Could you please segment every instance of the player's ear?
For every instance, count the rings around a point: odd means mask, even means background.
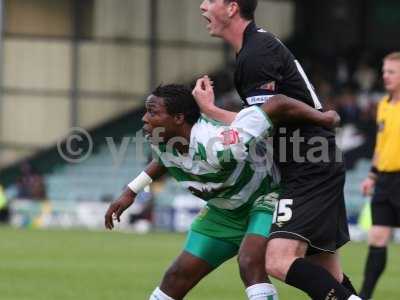
[[[176,125],[183,125],[185,121],[184,114],[180,113],[179,113],[175,115],[174,118]]]
[[[237,14],[238,12],[239,14],[239,7],[236,1],[231,1],[228,5],[228,17],[231,18]]]

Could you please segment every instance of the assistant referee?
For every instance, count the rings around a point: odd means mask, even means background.
[[[383,81],[388,95],[382,98],[378,105],[377,118],[378,131],[372,167],[368,176],[363,182],[361,186],[364,196],[369,195],[375,187],[371,203],[372,219],[372,227],[369,232],[368,236],[369,250],[364,272],[364,279],[360,293],[361,299],[371,299],[374,290],[378,280],[385,268],[387,259],[387,246],[390,240],[393,228],[400,226],[400,109],[400,52],[395,52],[386,56],[383,61]]]

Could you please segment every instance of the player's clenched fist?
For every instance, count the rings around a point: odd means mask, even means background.
[[[195,99],[201,110],[202,110],[211,106],[214,106],[214,101],[215,99],[212,82],[207,75],[205,75],[197,80],[196,84],[192,92],[193,95]]]
[[[331,128],[335,128],[340,126],[341,120],[340,116],[339,115],[336,111],[332,110],[328,110],[330,111],[324,112],[324,114],[327,119],[327,126],[325,127]]]
[[[374,188],[375,186],[375,180],[371,178],[367,177],[361,184],[361,191],[363,196],[371,196]]]

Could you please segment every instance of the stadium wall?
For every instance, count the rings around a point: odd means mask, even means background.
[[[177,81],[186,82],[200,75],[222,69],[234,56],[220,40],[209,37],[199,12],[199,1],[175,0],[162,1],[152,0],[84,0],[4,0],[3,62],[0,102],[0,168],[50,146],[66,134],[71,126],[92,127],[105,122],[125,112],[133,110],[142,104],[143,97],[156,83]],[[291,34],[294,9],[291,1],[260,1],[257,17],[258,22],[284,39]]]

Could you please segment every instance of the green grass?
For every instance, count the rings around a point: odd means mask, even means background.
[[[184,241],[184,235],[172,234],[160,234],[138,235],[114,232],[69,231],[53,230],[19,230],[0,226],[0,298],[6,300],[59,300],[70,299],[95,300],[108,299],[147,299],[152,290],[157,286],[164,271],[179,252]],[[246,299],[239,277],[235,260],[231,260],[205,279],[186,298],[196,300]],[[381,281],[374,299],[399,299],[400,291],[400,265],[399,246],[391,246],[387,271]],[[344,248],[342,261],[346,272],[350,275],[357,287],[360,283],[363,266],[367,248],[365,244],[352,244]],[[282,284],[278,284],[281,300],[308,299],[304,294]]]

